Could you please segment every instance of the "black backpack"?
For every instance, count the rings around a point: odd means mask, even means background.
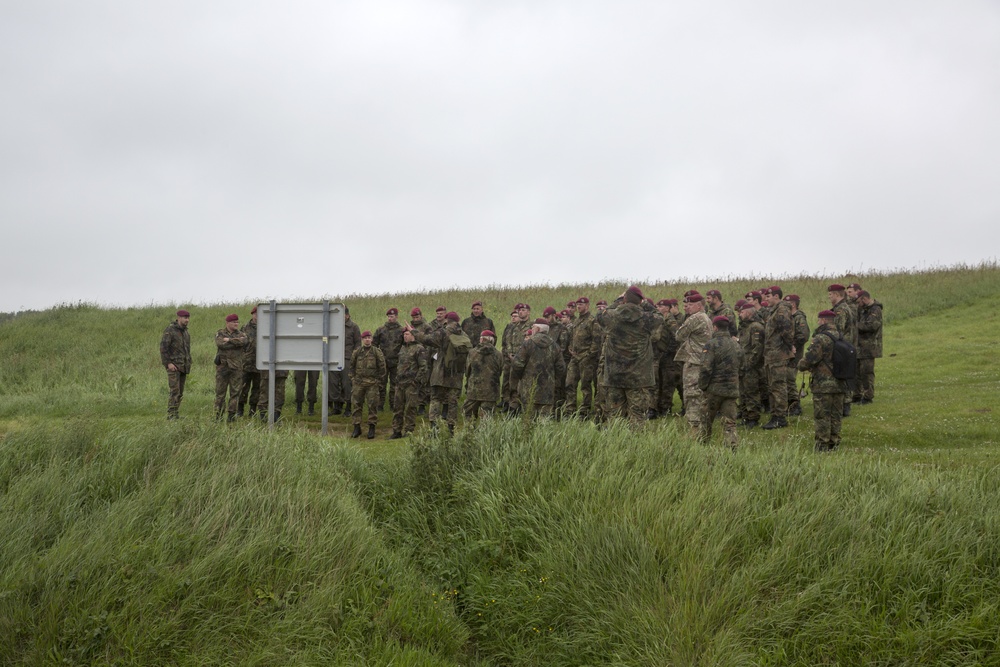
[[[857,354],[856,348],[848,341],[843,338],[837,339],[828,331],[822,332],[833,341],[832,365],[831,369],[833,377],[839,380],[854,380],[856,376]]]

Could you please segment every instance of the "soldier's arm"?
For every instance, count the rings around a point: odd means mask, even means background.
[[[161,364],[165,367],[167,367],[171,364],[170,357],[171,339],[169,329],[166,330],[161,338],[160,345]]]

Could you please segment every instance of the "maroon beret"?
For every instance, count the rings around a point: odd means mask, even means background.
[[[589,298],[585,296],[581,296],[576,302],[577,303],[589,304],[590,302]]]
[[[257,312],[258,311],[258,307],[256,306],[254,306],[250,312],[251,312],[251,315]]]
[[[543,315],[547,317],[550,315],[555,315],[557,312],[554,307],[549,306],[549,307],[544,308]]]
[[[729,319],[724,316],[716,316],[712,321],[714,325],[720,326],[724,326],[728,327],[730,323]]]
[[[857,290],[861,290],[862,288],[860,284],[855,282],[856,283],[852,283],[847,287]]]
[[[784,297],[783,300],[793,302],[797,304],[800,302],[800,297],[797,295],[793,294],[789,294]]]
[[[704,297],[699,293],[695,293],[685,297],[684,302],[699,302],[703,301]]]
[[[670,300],[668,299],[661,299],[655,303],[658,306],[670,306]]]
[[[460,317],[456,312],[452,311],[451,311],[446,314],[445,318],[453,321],[458,322],[460,321]]]
[[[491,337],[495,338],[497,336],[496,335],[492,330],[486,329],[481,332],[480,337]]]
[[[762,294],[762,292],[758,290],[752,290],[746,294],[745,298],[749,299],[754,298],[760,298]]]
[[[536,318],[536,320],[534,320],[533,324],[544,325],[548,326],[549,322],[545,319],[543,318]]]
[[[845,291],[845,287],[843,285],[839,284],[830,284],[827,291]]]
[[[711,289],[705,294],[708,296],[712,296],[722,298],[722,296],[720,291],[716,289]]]
[[[410,313],[411,317],[422,314],[422,312],[419,307],[415,307],[411,309]]]
[[[225,321],[228,322],[238,322],[239,318],[237,314],[231,314],[226,316]]]
[[[447,312],[447,308],[442,305],[442,306],[437,307],[435,310],[435,312],[443,312],[441,311]]]
[[[183,309],[181,310],[176,311],[176,316],[181,317],[190,317],[190,315],[189,311]]]
[[[606,300],[602,299],[598,301],[596,305],[600,306],[602,305],[607,306],[608,304]]]
[[[837,314],[833,311],[828,309],[819,312],[818,317],[821,318],[826,318],[835,319]]]
[[[699,294],[699,291],[696,289],[692,289],[685,292],[684,295],[685,298],[694,295]]]
[[[751,310],[755,309],[755,305],[751,302],[750,303],[749,301],[737,307],[740,311],[747,310]]]
[[[368,338],[372,337],[372,333],[370,330],[366,330],[361,333],[361,337],[364,338]]]
[[[627,288],[626,292],[630,292],[637,296],[641,299],[645,298],[640,288],[636,285],[632,285]]]
[[[483,305],[482,302],[477,300],[472,303],[471,307],[481,306]]]
[[[780,286],[775,285],[767,288],[763,291],[764,294],[768,294],[775,293],[781,290]]]
[[[390,307],[386,312],[386,316],[393,315],[398,315],[398,309],[395,307]]]
[[[740,299],[735,302],[734,307],[736,309],[740,309],[740,308],[747,303],[746,299]]]
[[[673,298],[666,300],[670,306],[677,306],[678,304],[678,300]]]
[[[865,290],[860,290],[857,296],[861,297],[868,298],[871,296],[869,292]]]
[[[529,310],[531,309],[530,305],[526,304],[527,303],[522,303],[521,305],[520,303],[520,308],[527,309],[525,310]]]
[[[576,303],[576,301],[575,300],[571,300],[565,305],[569,308],[570,307],[575,307]]]

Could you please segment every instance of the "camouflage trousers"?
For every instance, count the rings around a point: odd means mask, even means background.
[[[224,365],[218,365],[216,369],[216,381],[214,406],[217,416],[227,411],[231,416],[236,414],[243,382],[243,369],[234,369]]]
[[[368,411],[367,423],[373,426],[377,424],[378,414],[378,409],[383,403],[380,397],[380,386],[373,384],[356,383],[353,387],[351,396],[352,414],[352,423],[355,425],[361,425],[363,408],[367,403]]]
[[[511,374],[511,360],[506,360],[503,365],[501,383],[501,401],[506,403],[513,407],[520,405],[520,398],[518,388],[518,383],[512,381]]]
[[[167,371],[169,396],[168,394],[168,407],[167,412],[168,418],[177,418],[179,414],[179,407],[182,401],[187,374],[179,371]]]
[[[237,409],[237,414],[244,414],[245,406],[249,406],[249,414],[254,414],[259,400],[261,381],[261,373],[256,370],[249,371],[244,369],[243,374],[243,382]]]
[[[790,368],[785,360],[780,362],[765,365],[765,371],[768,385],[769,407],[772,418],[787,418],[788,412],[788,394],[789,374],[792,374],[792,383],[794,383],[794,369]]]
[[[593,388],[595,383],[597,367],[593,361],[587,358],[582,359],[573,357],[567,367],[565,387],[566,394],[564,408],[564,413],[571,414],[578,412],[583,418],[590,414],[593,407]],[[578,405],[577,396],[577,388],[579,384],[582,398]]]
[[[829,451],[834,449],[839,445],[841,440],[840,436],[844,398],[845,394],[819,394],[813,393],[813,403],[815,430],[815,451]]]
[[[317,401],[317,389],[320,371],[294,371],[295,397],[295,402],[300,405],[305,397],[307,404],[315,404]],[[308,380],[308,392],[306,390]]]
[[[655,409],[660,416],[665,416],[671,414],[673,410],[673,396],[676,391],[683,402],[682,365],[665,354],[660,358],[657,369],[657,381]]]
[[[789,368],[787,372],[787,403],[790,413],[795,408],[800,407],[800,402],[799,389],[796,385],[798,361],[802,358],[802,354],[798,352],[796,358],[789,362]]]
[[[599,423],[605,421],[608,417],[609,412],[608,395],[608,386],[598,381],[595,393],[593,409],[595,420]]]
[[[653,392],[653,387],[632,388],[614,387],[607,387],[607,417],[612,418],[623,418],[628,417],[631,427],[635,430],[639,430],[645,425],[647,418],[647,412],[651,403]]]
[[[394,410],[392,424],[393,432],[411,433],[415,430],[417,410],[422,398],[422,386],[417,384],[397,385],[394,400]]]
[[[379,388],[379,399],[378,408],[385,407],[387,395],[389,400],[389,406],[392,410],[394,406],[394,395],[396,384],[396,378],[398,363],[398,359],[386,360],[386,366],[387,374],[386,381],[388,388],[383,383]]]
[[[341,371],[335,371],[330,373],[329,388],[329,404],[351,402],[352,388],[352,384],[349,372],[346,369]]]
[[[700,433],[701,424],[705,410],[705,396],[698,383],[701,365],[687,362],[683,364],[684,409],[686,419],[691,429],[696,435]]]
[[[470,399],[467,397],[463,406],[463,412],[466,421],[473,421],[479,419],[481,415],[485,416],[491,414],[496,406],[496,401],[485,401]]]
[[[289,371],[276,371],[275,376],[275,404],[274,408],[276,415],[281,412],[285,399],[285,387]],[[267,414],[269,402],[269,371],[261,371],[260,375],[261,381],[261,385],[260,394],[257,405],[257,412],[263,416]]]
[[[761,369],[757,368],[752,368],[742,372],[740,376],[740,412],[743,419],[756,421],[760,420],[762,407],[761,403],[760,384]]]
[[[431,386],[431,400],[428,413],[428,420],[433,423],[439,421],[442,415],[442,409],[446,410],[446,420],[450,427],[456,424],[458,412],[458,400],[461,390],[457,388],[438,386]]]
[[[875,358],[857,359],[857,377],[855,383],[854,398],[865,400],[873,400],[874,396],[875,372]]]
[[[699,440],[705,443],[710,442],[715,415],[718,415],[723,428],[723,438],[725,443],[732,448],[736,449],[739,441],[736,426],[736,416],[737,412],[736,399],[732,397],[726,397],[708,392],[705,396],[705,412],[699,435]]]

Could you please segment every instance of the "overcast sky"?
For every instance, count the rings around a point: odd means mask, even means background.
[[[1000,241],[1000,2],[903,0],[636,2],[547,1],[171,2],[0,1],[0,215],[3,233],[1,312],[71,302],[130,305],[306,298],[496,284],[578,283],[613,278],[654,282],[682,277],[773,275],[920,268],[996,259]]]

